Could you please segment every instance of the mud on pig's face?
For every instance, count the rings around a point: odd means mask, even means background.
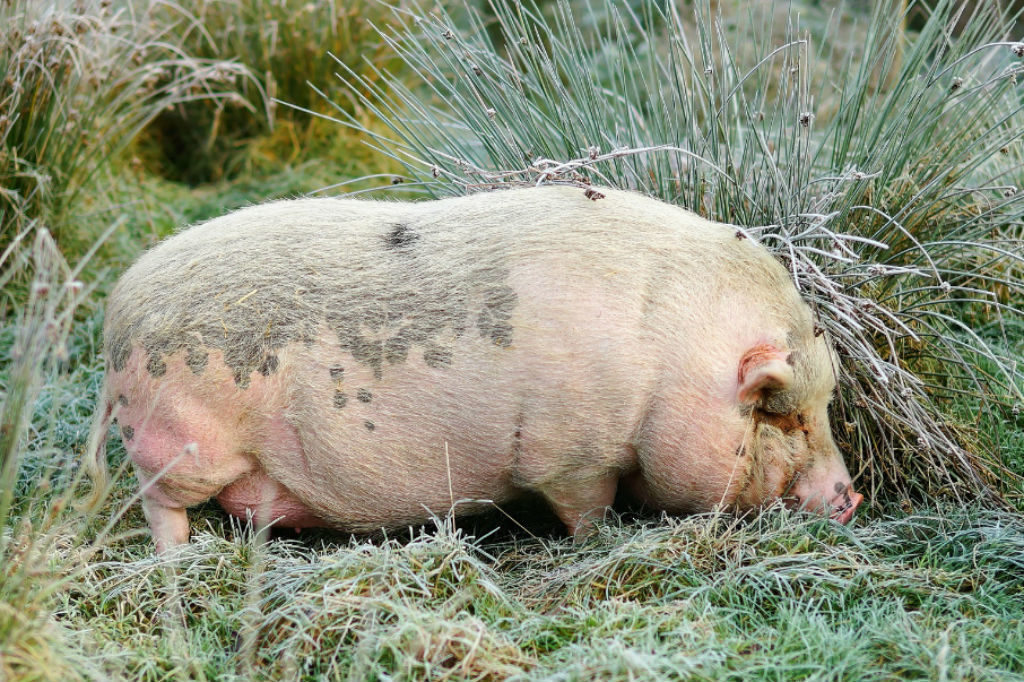
[[[863,496],[853,490],[850,474],[832,437],[827,408],[835,388],[832,354],[823,338],[813,338],[795,350],[783,350],[769,342],[756,346],[744,353],[737,372],[737,407],[748,420],[740,452],[746,459],[746,478],[733,504],[740,510],[759,506],[774,499],[782,499],[787,506],[825,514],[843,524],[850,522]]]

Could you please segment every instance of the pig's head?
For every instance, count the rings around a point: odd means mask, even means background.
[[[824,338],[809,336],[800,342],[783,344],[767,342],[750,347],[742,356],[737,370],[736,399],[740,413],[749,420],[742,446],[742,455],[748,458],[747,478],[733,504],[739,509],[756,507],[771,499],[781,499],[789,506],[823,513],[844,524],[850,521],[863,496],[853,490],[850,476],[832,436],[827,410],[835,387],[832,354]]]

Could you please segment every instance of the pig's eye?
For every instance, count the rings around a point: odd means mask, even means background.
[[[797,412],[797,403],[792,392],[784,390],[772,390],[767,393],[758,407],[768,413],[776,415],[784,415]]]
[[[775,427],[786,433],[798,429],[803,429],[805,422],[805,418],[801,413],[793,412],[781,414],[770,412],[761,408],[754,408],[753,415],[755,422],[760,423],[765,423]]]

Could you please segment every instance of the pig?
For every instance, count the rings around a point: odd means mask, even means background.
[[[622,488],[649,507],[677,514],[750,509],[776,499],[848,523],[861,500],[832,437],[827,408],[835,388],[834,355],[783,265],[745,232],[634,192],[549,185],[420,202],[304,198],[248,207],[184,230],[147,252],[121,277],[107,300],[103,348],[106,370],[89,465],[98,482],[105,473],[102,440],[114,418],[141,485],[141,502],[158,551],[189,541],[187,508],[214,497],[229,514],[293,528],[328,526],[355,533],[416,524],[450,512],[471,513],[531,491],[547,501],[571,535],[587,533]]]

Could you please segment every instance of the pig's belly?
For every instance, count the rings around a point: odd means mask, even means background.
[[[284,419],[294,428],[298,441],[296,449],[276,450],[272,440],[254,452],[263,473],[245,478],[225,489],[217,498],[229,513],[241,515],[271,490],[268,517],[283,517],[280,526],[331,526],[352,532],[423,522],[433,515],[444,517],[455,503],[460,514],[489,506],[480,499],[501,503],[514,495],[513,477],[515,465],[511,458],[517,433],[513,407],[488,394],[488,400],[473,400],[477,392],[461,385],[457,391],[439,377],[436,369],[405,365],[379,378],[361,370],[351,358],[338,358],[332,362],[311,361],[308,371],[298,371],[286,402]],[[345,366],[344,381],[331,377],[331,368]]]
[[[454,505],[457,512],[466,513],[512,499],[525,487],[519,475],[524,459],[541,457],[540,443],[558,448],[549,431],[520,398],[524,372],[515,365],[516,351],[466,343],[445,366],[433,367],[412,353],[401,365],[386,366],[380,374],[326,345],[311,350],[297,366],[287,400],[288,421],[294,426],[301,444],[301,459],[287,462],[278,457],[260,457],[264,469],[328,524],[351,531],[423,522],[433,515],[443,517]],[[546,393],[541,383],[525,378],[537,393]],[[547,410],[541,410],[547,417],[564,417]]]
[[[246,476],[225,487],[216,497],[221,506],[231,515],[244,519],[251,516],[258,525],[272,525],[296,528],[321,527],[328,524],[279,483],[263,473],[255,473]]]
[[[378,411],[374,413],[376,427],[371,434],[362,418],[320,424],[317,428],[301,429],[304,463],[285,472],[271,464],[275,476],[288,487],[277,484],[282,493],[274,495],[274,511],[318,520],[307,525],[328,525],[351,531],[371,530],[427,521],[432,514],[442,518],[453,508],[461,514],[499,504],[515,496],[514,465],[508,458],[513,433],[495,435],[488,426],[460,434],[457,419],[448,421],[391,415]]]

